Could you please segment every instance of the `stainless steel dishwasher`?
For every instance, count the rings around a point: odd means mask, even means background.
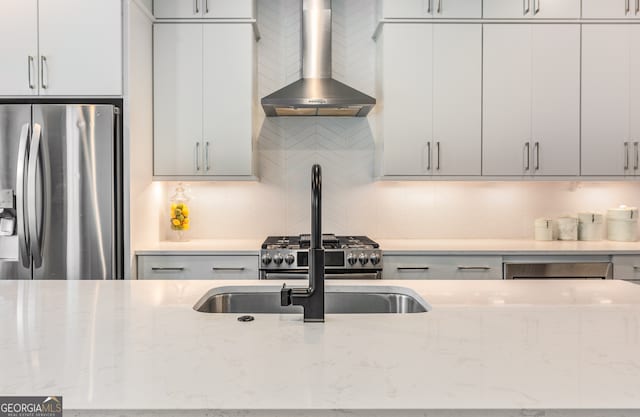
[[[560,262],[551,262],[547,263],[504,263],[504,275],[505,279],[613,279],[613,264],[610,262],[572,262],[568,263]]]

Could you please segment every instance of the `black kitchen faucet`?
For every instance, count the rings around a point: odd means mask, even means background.
[[[285,283],[281,290],[281,306],[295,305],[299,305],[303,307],[304,311],[304,322],[324,322],[324,314],[325,310],[324,301],[324,294],[325,256],[322,244],[321,217],[321,167],[316,163],[312,168],[312,179],[311,183],[312,193],[311,222],[311,233],[309,253],[309,288],[287,288]]]

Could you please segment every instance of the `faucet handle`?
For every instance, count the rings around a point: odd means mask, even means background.
[[[280,292],[281,304],[281,306],[288,306],[292,304],[291,296],[292,290],[291,288],[287,288],[285,283],[284,283]]]

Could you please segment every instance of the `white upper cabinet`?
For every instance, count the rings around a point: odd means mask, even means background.
[[[247,24],[204,24],[204,41],[205,49],[203,66],[204,70],[203,99],[204,126],[203,128],[204,162],[205,175],[252,175],[252,149],[253,143],[252,130],[254,86],[254,36],[252,27]]]
[[[122,96],[122,13],[120,1],[93,2],[82,0],[7,0],[0,3],[0,53],[2,57],[0,64],[0,95],[6,96],[43,95],[68,96]]]
[[[636,79],[640,73],[640,48],[636,45],[640,40],[637,29],[631,25],[583,25],[582,56],[582,174],[603,176],[610,175],[634,175],[635,157],[634,141],[640,141],[640,130],[637,119],[640,96],[640,84]]]
[[[580,18],[581,10],[581,0],[576,0],[483,0],[483,17],[486,18],[524,19],[531,18],[550,19],[554,18],[565,19],[575,19]],[[604,1],[615,1],[613,0],[601,0]]]
[[[433,69],[433,131],[434,149],[433,174],[446,176],[471,175],[481,175],[481,107],[482,29],[480,25],[462,24],[434,24]]]
[[[256,95],[254,90],[255,68],[255,43],[252,25],[245,23],[231,24],[164,23],[154,25],[154,176],[159,177],[173,177],[214,176],[218,177],[249,176],[253,174],[253,113]]]
[[[5,0],[0,3],[0,60],[0,95],[38,95],[38,49],[37,0]]]
[[[604,19],[625,18],[640,18],[640,0],[582,0],[582,18],[600,18]]]
[[[379,3],[381,17],[386,18],[480,18],[482,13],[481,1],[475,0],[380,0]]]
[[[430,156],[432,152],[433,110],[433,53],[432,49],[433,39],[433,24],[402,24],[385,26],[381,41],[382,49],[382,90],[378,93],[382,106],[382,134],[384,142],[384,150],[383,171],[384,175],[430,175],[432,167]],[[415,42],[406,42],[411,38]]]
[[[203,163],[202,128],[203,112],[202,108],[203,48],[203,27],[199,24],[155,24],[154,29],[154,174],[161,176],[198,175],[204,172]]]
[[[39,15],[40,83],[40,95],[122,95],[122,18],[121,1],[54,0],[53,1],[39,1]]]
[[[382,44],[382,89],[379,93],[382,111],[382,131],[384,152],[383,165],[383,174],[389,176],[434,176],[480,175],[481,117],[481,25],[437,24],[416,24],[387,25],[384,29]],[[412,44],[405,39],[416,39]]]
[[[579,134],[580,60],[580,27],[576,25],[484,25],[484,101],[483,174],[499,176],[529,175],[574,176],[579,174],[580,138]]]
[[[255,0],[153,0],[154,15],[158,18],[167,18],[171,19],[192,18],[255,18]]]

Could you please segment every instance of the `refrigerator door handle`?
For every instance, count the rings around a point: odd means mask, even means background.
[[[33,131],[33,137],[29,152],[27,174],[27,194],[28,216],[28,224],[30,235],[30,240],[31,253],[35,268],[42,266],[42,255],[41,244],[42,236],[39,236],[38,229],[37,218],[36,214],[37,212],[37,171],[40,160],[40,151],[42,134],[40,125],[34,122]]]
[[[22,127],[19,144],[16,183],[16,196],[17,224],[19,240],[19,255],[21,264],[26,268],[30,268],[31,264],[28,243],[28,239],[29,233],[26,212],[25,191],[26,165],[27,161],[26,159],[28,150],[30,129],[30,124],[26,124]]]

